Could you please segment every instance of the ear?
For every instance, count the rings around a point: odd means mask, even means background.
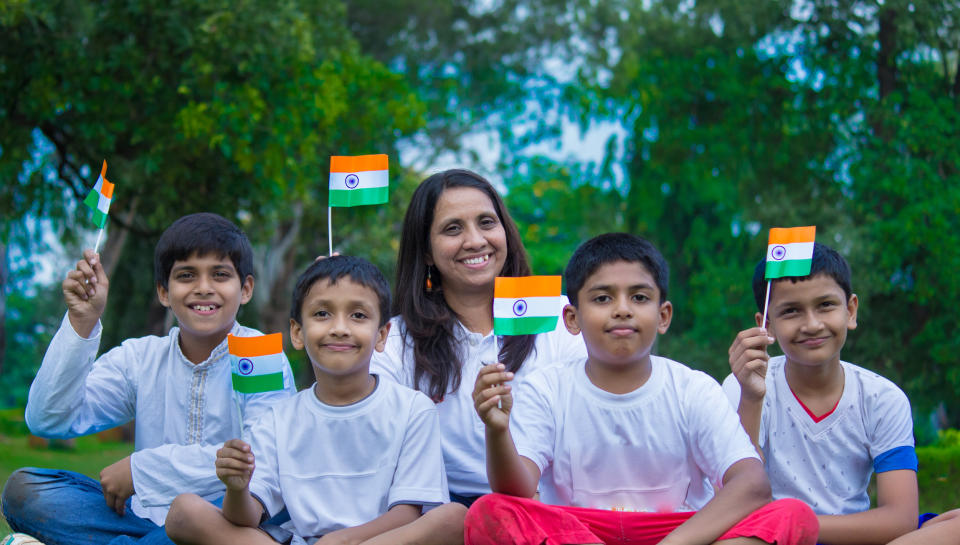
[[[425,256],[424,255],[424,260],[427,266],[429,267],[434,266],[434,262],[432,256],[430,252],[427,252]]]
[[[566,328],[572,335],[577,335],[581,332],[581,328],[578,322],[577,308],[573,304],[568,304],[564,306],[562,313],[563,321]]]
[[[386,324],[378,329],[377,338],[376,342],[374,346],[377,352],[383,352],[385,348],[385,344],[391,327],[391,322],[388,321]]]
[[[247,275],[243,282],[241,286],[241,305],[245,304],[250,301],[252,297],[254,286],[254,277],[251,275]]]
[[[847,308],[849,315],[847,327],[850,330],[856,329],[857,325],[858,298],[856,294],[851,294],[851,295],[847,303]]]
[[[170,306],[169,298],[169,294],[168,290],[158,283],[156,287],[158,299],[162,306],[169,308]]]
[[[296,350],[302,350],[304,346],[302,335],[302,329],[301,325],[297,321],[290,317],[290,339],[291,343]]]
[[[662,335],[666,333],[672,321],[672,304],[670,301],[666,301],[660,304],[659,313],[658,333]]]
[[[755,320],[757,327],[764,328],[767,326],[761,322],[763,321],[763,317],[762,313],[758,312],[756,313],[755,314]],[[768,315],[767,320],[768,325],[770,321],[770,320]]]

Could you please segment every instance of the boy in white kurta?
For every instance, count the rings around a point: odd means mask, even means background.
[[[102,329],[99,320],[105,307],[109,282],[97,255],[88,250],[62,284],[68,311],[46,354],[31,387],[25,417],[31,432],[42,437],[65,438],[94,433],[135,419],[135,453],[103,469],[99,482],[73,472],[26,467],[11,474],[3,493],[3,512],[10,526],[50,544],[70,544],[169,543],[162,528],[168,507],[175,496],[188,490],[212,500],[225,491],[212,468],[216,450],[226,440],[239,434],[241,423],[246,428],[269,404],[294,394],[295,386],[289,365],[284,366],[284,391],[234,396],[226,340],[227,333],[246,337],[261,333],[236,323],[237,310],[252,297],[253,284],[252,247],[243,232],[228,220],[214,214],[201,213],[182,217],[163,232],[154,254],[158,299],[174,313],[179,323],[166,336],[129,339],[96,359]]]
[[[297,349],[306,349],[318,382],[291,399],[276,405],[253,427],[250,444],[237,440],[229,441],[218,455],[216,471],[227,487],[222,511],[192,494],[177,497],[167,521],[167,532],[176,543],[214,545],[293,543],[360,543],[417,519],[423,507],[448,502],[435,406],[425,395],[370,373],[370,359],[374,351],[382,351],[389,329],[390,294],[385,280],[373,264],[355,257],[335,256],[314,262],[298,280],[291,312],[291,341]],[[285,507],[292,520],[278,527],[262,522]]]
[[[537,370],[512,395],[509,383],[514,376],[498,363],[482,370],[473,389],[477,412],[486,424],[487,471],[494,494],[479,498],[469,510],[465,524],[466,544],[637,544],[708,543],[736,539],[740,543],[813,544],[817,524],[811,509],[795,499],[770,503],[769,485],[760,462],[717,383],[704,374],[650,353],[658,334],[666,333],[672,317],[672,306],[667,299],[667,266],[661,254],[647,241],[628,234],[612,233],[586,241],[573,255],[564,274],[571,304],[564,308],[564,321],[571,333],[582,334],[588,357],[577,365]],[[542,502],[531,500],[539,484]]]

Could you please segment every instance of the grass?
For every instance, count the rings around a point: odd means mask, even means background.
[[[23,410],[19,409],[14,411],[0,411],[0,483],[4,484],[12,472],[18,468],[28,466],[71,470],[96,478],[103,468],[131,454],[133,450],[133,444],[118,442],[103,442],[96,436],[81,437],[76,439],[72,447],[68,448],[56,444],[52,447],[43,446],[37,447],[30,444],[31,440],[23,423]],[[0,516],[0,538],[10,532],[5,520]]]

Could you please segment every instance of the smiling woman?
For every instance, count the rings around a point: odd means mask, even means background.
[[[530,370],[586,357],[582,342],[562,328],[537,335],[501,336],[493,335],[493,305],[495,280],[498,276],[517,277],[532,274],[519,233],[500,196],[487,180],[472,171],[456,169],[431,175],[415,190],[405,217],[398,258],[393,321],[384,353],[374,353],[372,367],[379,375],[425,392],[437,403],[446,473],[453,503],[438,507],[408,526],[382,536],[374,543],[462,543],[465,507],[490,490],[486,473],[483,424],[475,412],[472,395],[474,381],[483,365],[500,362],[516,375],[511,384],[522,382]]]

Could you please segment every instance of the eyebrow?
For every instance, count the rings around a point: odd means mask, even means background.
[[[635,284],[627,287],[627,291],[652,290],[656,288],[649,284],[644,283],[640,284]],[[597,285],[588,287],[588,291],[610,291],[614,289],[614,285],[603,284],[605,285]]]

